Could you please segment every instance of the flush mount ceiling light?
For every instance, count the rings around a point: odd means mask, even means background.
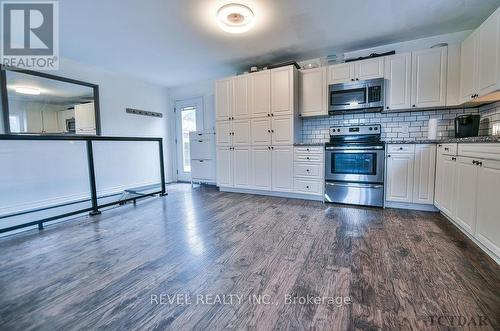
[[[21,94],[36,95],[40,95],[41,93],[41,91],[39,89],[31,87],[16,87],[15,90],[16,92]]]
[[[242,33],[247,31],[251,29],[253,25],[254,21],[254,14],[252,10],[248,7],[241,4],[231,3],[223,6],[218,10],[217,15],[217,20],[220,27],[223,30],[230,33]]]

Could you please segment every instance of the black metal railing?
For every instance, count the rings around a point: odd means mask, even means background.
[[[90,202],[88,207],[54,214],[40,219],[36,219],[6,227],[1,227],[0,221],[0,233],[8,232],[27,227],[38,226],[39,229],[43,229],[44,223],[88,212],[91,215],[97,215],[101,213],[100,209],[129,202],[135,202],[139,199],[156,195],[166,196],[163,149],[163,142],[162,138],[137,137],[114,137],[73,135],[75,136],[63,135],[4,135],[0,134],[0,141],[4,141],[8,140],[15,141],[85,141],[86,157],[88,165],[89,198],[79,199],[61,204],[46,206],[39,208],[27,209],[0,215],[0,220],[14,217],[22,215],[31,215],[41,211],[50,210],[54,210],[72,205],[76,206],[83,203]],[[135,187],[123,190],[123,192],[106,195],[98,196],[96,177],[96,168],[94,160],[94,142],[156,142],[158,146],[159,169],[160,173],[159,183],[157,184],[139,187]],[[119,199],[113,201],[100,203],[99,200],[105,200],[116,195],[120,195]],[[0,171],[2,171],[2,166],[0,163]]]

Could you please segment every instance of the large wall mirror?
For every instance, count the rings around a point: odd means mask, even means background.
[[[13,70],[2,68],[1,73],[1,88],[4,131],[8,134],[27,134],[100,135],[99,104],[98,89],[97,85],[38,72]]]

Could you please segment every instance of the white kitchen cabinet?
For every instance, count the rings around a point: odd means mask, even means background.
[[[498,196],[498,192],[500,185],[500,161],[481,160],[482,164],[478,171],[477,213],[476,236],[480,242],[500,258],[500,223],[499,219],[500,211],[500,205]]]
[[[57,113],[56,111],[42,111],[42,120],[43,128],[42,132],[45,133],[56,133],[61,132],[63,131],[59,129]],[[95,125],[93,125],[89,127],[86,129],[89,130],[95,129]]]
[[[435,179],[436,157],[436,146],[431,144],[427,145],[419,144],[415,146],[414,170],[413,191],[413,196],[412,203],[427,204],[432,205],[434,201]]]
[[[42,112],[38,111],[29,111],[29,110],[25,112],[26,124],[26,132],[29,133],[39,133],[43,132]]]
[[[458,106],[461,104],[460,89],[460,78],[461,44],[452,44],[448,46],[447,70],[446,81],[447,79],[446,97],[446,107],[454,106]]]
[[[299,71],[299,115],[303,117],[328,115],[328,93],[327,74],[326,67],[304,70]]]
[[[404,53],[385,57],[385,72],[384,76],[386,80],[386,110],[390,110],[407,109],[411,108],[411,53]]]
[[[269,116],[271,112],[271,70],[264,70],[264,71],[253,73],[249,76],[250,78],[250,110],[253,117],[262,117]]]
[[[275,147],[271,150],[272,156],[272,190],[277,191],[288,192],[293,190],[293,146],[281,146],[279,147]]]
[[[92,103],[80,104],[74,106],[75,114],[75,124],[76,134],[95,134],[96,129],[95,114],[95,109],[93,101]]]
[[[460,82],[460,97],[462,102],[467,102],[472,99],[476,92],[476,84],[477,60],[478,52],[477,54],[478,34],[474,31],[470,36],[463,41],[461,45],[461,62],[460,71],[461,75]]]
[[[272,184],[271,180],[272,176],[272,160],[271,162],[272,155],[271,150],[269,146],[263,147],[252,147],[251,153],[251,167],[252,183],[252,187],[256,189],[270,191],[272,188]]]
[[[215,82],[215,96],[216,118],[217,121],[230,120],[231,116],[233,116],[232,107],[233,102],[232,101],[232,78],[225,78]]]
[[[251,121],[248,119],[244,120],[232,120],[232,142],[233,146],[243,146],[250,145],[251,139]]]
[[[294,118],[291,116],[282,116],[276,117],[272,117],[271,125],[271,129],[272,145],[276,146],[277,145],[292,145],[294,137],[294,128],[293,124]]]
[[[232,125],[231,121],[222,121],[216,123],[216,145],[219,146],[227,146],[231,145],[232,141]]]
[[[351,61],[350,63],[345,63],[330,65],[328,68],[328,84],[333,84],[344,83],[354,81],[354,65]]]
[[[332,65],[328,67],[328,84],[346,83],[352,81],[380,78],[384,77],[384,57],[378,57],[378,58],[362,60],[339,64]]]
[[[408,203],[412,203],[414,172],[414,154],[396,154],[389,154],[387,158],[387,173],[386,196],[387,201]]]
[[[421,50],[412,53],[412,86],[411,99],[412,107],[420,108],[446,106],[446,84],[447,62],[447,47],[434,48]]]
[[[232,147],[217,147],[217,186],[222,187],[233,187],[233,168],[234,170],[233,163],[233,154]]]
[[[452,218],[454,217],[455,205],[455,199],[453,193],[455,189],[456,171],[456,162],[457,158],[453,156],[445,155],[441,155],[439,165],[440,169],[438,170],[440,178],[437,182],[438,186],[436,190],[436,199],[438,203],[439,208],[443,213]]]
[[[287,66],[274,69],[271,70],[271,115],[275,116],[284,115],[293,115],[294,110],[295,90],[294,75],[295,71],[293,66]]]
[[[232,107],[233,113],[231,116],[235,119],[246,119],[250,117],[250,75],[247,74],[235,77],[234,77],[232,81],[232,92],[233,90]]]
[[[460,224],[465,230],[471,233],[475,232],[476,214],[477,190],[478,168],[473,162],[476,162],[472,158],[458,157],[457,156],[455,164],[455,170],[454,191],[447,190],[445,193],[455,197],[453,205],[454,210],[453,214],[454,220]]]
[[[252,119],[251,124],[251,138],[252,136],[251,145],[254,146],[271,146],[271,118],[267,117],[262,118],[256,118]]]
[[[250,147],[234,147],[232,155],[233,159],[233,173],[234,187],[243,188],[249,188],[251,181],[251,173],[250,168],[251,164],[250,159],[251,155],[250,151]]]
[[[479,27],[477,39],[477,89],[479,96],[483,96],[500,88],[499,86],[500,76],[499,69],[500,63],[500,10],[497,10],[497,12],[491,16]]]

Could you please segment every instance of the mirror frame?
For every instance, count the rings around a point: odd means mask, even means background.
[[[0,68],[0,89],[3,118],[3,122],[5,134],[12,135],[35,135],[32,133],[14,133],[10,131],[9,114],[10,114],[9,109],[6,72],[8,71],[17,72],[25,74],[59,81],[89,87],[93,89],[95,114],[96,132],[96,136],[101,136],[100,106],[99,97],[99,85],[63,77],[35,71],[13,68],[9,68],[2,65]],[[75,136],[75,134],[59,133],[56,135],[67,136]],[[55,134],[39,133],[38,135],[53,135]]]

